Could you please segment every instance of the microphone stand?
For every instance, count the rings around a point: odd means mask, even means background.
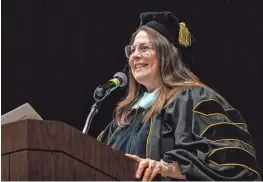
[[[97,114],[99,109],[101,105],[101,102],[96,102],[92,105],[91,110],[86,120],[86,122],[83,130],[82,133],[87,134],[89,130],[91,122],[95,114]]]
[[[101,86],[99,86],[99,88],[98,86],[94,92],[93,97],[96,102],[92,105],[91,110],[86,120],[85,126],[84,127],[82,133],[87,134],[88,134],[89,129],[91,124],[91,122],[93,118],[98,112],[103,100],[109,95],[109,92],[108,92],[104,90],[103,90]]]
[[[97,114],[99,109],[101,105],[103,100],[108,96],[109,96],[110,92],[111,92],[115,89],[120,86],[121,87],[125,86],[127,83],[127,77],[124,73],[120,72],[119,72],[114,75],[114,79],[116,77],[120,77],[119,79],[123,80],[122,81],[118,80],[119,84],[118,83],[118,87],[114,81],[115,85],[115,86],[109,90],[108,88],[104,88],[103,86],[98,86],[94,92],[93,97],[96,102],[92,105],[91,110],[86,120],[86,122],[83,130],[82,133],[87,134],[89,130],[91,123],[92,120],[95,115],[96,114]]]

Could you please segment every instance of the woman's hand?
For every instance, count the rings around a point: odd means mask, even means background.
[[[139,179],[143,173],[144,171],[144,175],[142,181],[151,181],[157,174],[161,174],[163,176],[168,176],[174,178],[181,179],[185,179],[187,178],[183,175],[181,173],[176,162],[173,162],[173,165],[165,165],[165,163],[160,161],[156,161],[151,159],[143,159],[135,155],[128,154],[124,154],[127,156],[139,162],[139,164],[138,168],[136,172],[136,178]]]

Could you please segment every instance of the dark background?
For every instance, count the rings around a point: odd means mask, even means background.
[[[256,148],[258,161],[261,165],[261,171],[263,175],[263,135],[262,130],[263,106],[262,90],[263,76],[262,72],[263,22],[263,7],[261,1],[207,0],[191,1],[187,0],[181,1],[139,1],[65,0],[23,0],[19,1],[11,0],[2,0],[2,97],[2,106],[1,115],[27,102],[46,120],[56,120],[65,122],[82,131],[87,116],[94,101],[92,95],[97,86],[104,83],[117,72],[123,70],[127,63],[124,52],[124,47],[129,41],[131,35],[139,25],[139,13],[147,11],[172,11],[180,20],[185,22],[197,41],[195,52],[195,65],[193,72],[205,83],[216,90],[228,100],[232,106],[238,109],[248,124],[248,128],[253,137]],[[96,137],[111,120],[113,111],[117,101],[124,97],[124,89],[118,89],[105,100],[98,114],[94,119],[90,129],[90,135]]]

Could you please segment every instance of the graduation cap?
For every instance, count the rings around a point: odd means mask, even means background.
[[[141,13],[140,15],[141,23],[140,21],[140,26],[146,26],[151,28],[155,30],[161,34],[176,47],[179,49],[183,57],[183,62],[191,69],[193,65],[193,56],[192,47],[195,40],[194,38],[189,31],[185,23],[183,22],[179,22],[179,20],[170,12],[164,11],[166,12],[149,12]]]

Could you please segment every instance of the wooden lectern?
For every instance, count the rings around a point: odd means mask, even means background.
[[[135,173],[138,166],[138,163],[127,157],[121,152],[115,150],[74,128],[62,122],[42,120],[22,120],[18,122],[2,125],[2,130],[1,143],[2,141],[1,170],[2,180],[29,181],[27,180],[42,181],[46,180],[50,181],[57,180],[61,181],[68,180],[74,181],[81,180],[89,181],[93,180],[106,181],[110,180],[135,181]]]

